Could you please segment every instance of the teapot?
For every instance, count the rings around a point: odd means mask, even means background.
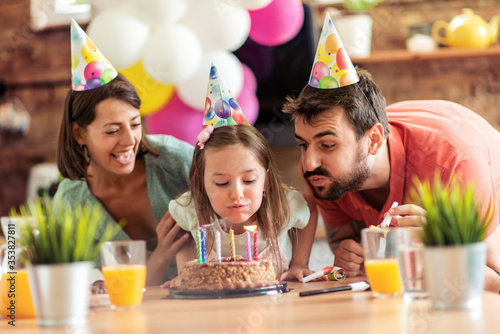
[[[500,15],[495,15],[488,24],[481,16],[474,14],[473,10],[464,7],[461,15],[455,16],[450,23],[440,20],[435,22],[432,27],[432,36],[440,44],[456,47],[485,48],[497,42],[500,22]]]

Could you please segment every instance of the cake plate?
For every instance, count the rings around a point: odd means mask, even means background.
[[[275,295],[285,293],[290,291],[287,287],[287,282],[282,282],[276,285],[264,287],[240,289],[211,290],[180,290],[175,287],[169,289],[169,295],[165,298],[170,299],[214,299],[233,298],[250,297],[266,295]]]

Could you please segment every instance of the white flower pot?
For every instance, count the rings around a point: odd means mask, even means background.
[[[424,247],[425,282],[432,304],[434,308],[475,308],[481,306],[484,286],[484,276],[486,261],[486,244],[481,242],[464,246]]]
[[[71,326],[76,326],[87,322],[90,292],[89,293],[90,281],[90,274],[94,264],[91,262],[76,262],[74,263],[60,264],[32,265],[27,267],[29,282],[32,294],[33,301],[39,325],[44,326],[62,325]]]

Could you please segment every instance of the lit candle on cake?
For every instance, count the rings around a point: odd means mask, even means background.
[[[197,258],[197,262],[199,263],[203,263],[201,247],[201,233],[199,229],[196,233],[196,240]]]
[[[206,262],[206,233],[204,229],[201,229],[200,234],[200,243],[201,253],[202,263]]]
[[[256,225],[252,225],[250,226],[245,226],[245,229],[247,229],[247,231],[252,232],[253,236],[253,252],[254,260],[258,258],[258,238],[257,227]]]
[[[235,261],[236,258],[235,249],[234,232],[232,228],[230,228],[230,239],[231,255],[232,261]]]
[[[216,237],[215,242],[216,252],[217,262],[222,262],[221,251],[221,233],[218,231],[216,231]]]
[[[246,230],[246,237],[247,255],[247,262],[251,262],[252,260],[251,240],[251,233],[247,226],[244,226],[244,227]]]

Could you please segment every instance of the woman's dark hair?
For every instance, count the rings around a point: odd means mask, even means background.
[[[301,92],[298,98],[287,97],[287,101],[283,108],[283,112],[291,115],[292,121],[300,117],[305,124],[313,124],[318,118],[331,111],[336,107],[340,107],[344,109],[347,117],[355,130],[356,136],[358,140],[374,125],[378,122],[382,124],[384,131],[384,135],[386,139],[390,131],[387,116],[385,99],[380,89],[372,79],[371,75],[367,71],[357,68],[357,72],[360,79],[358,83],[334,89],[319,89],[306,85]]]
[[[88,176],[87,172],[88,162],[86,155],[85,148],[78,144],[73,134],[72,126],[73,122],[83,129],[95,120],[96,114],[96,106],[101,102],[107,99],[112,98],[118,99],[129,104],[134,108],[139,109],[141,105],[141,101],[137,93],[135,88],[121,73],[116,78],[104,85],[90,90],[80,91],[76,91],[70,90],[66,97],[58,142],[57,155],[57,162],[58,168],[62,176],[73,180],[82,179]],[[156,156],[158,155],[154,150],[142,130],[142,136],[138,151],[137,158],[142,157],[145,153],[150,153]]]

